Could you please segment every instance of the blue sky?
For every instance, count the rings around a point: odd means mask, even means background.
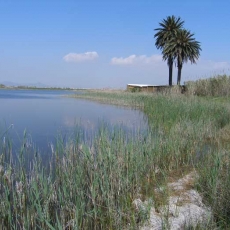
[[[230,0],[205,0],[199,1],[177,0],[173,1],[165,0],[157,1],[149,0],[56,0],[0,0],[0,82],[10,81],[22,84],[27,84],[39,82],[52,86],[106,88],[124,88],[127,83],[157,84],[168,84],[168,68],[166,63],[162,61],[161,52],[155,48],[154,29],[158,27],[160,21],[170,15],[180,16],[185,22],[184,27],[194,33],[197,40],[201,42],[202,52],[199,60],[196,65],[184,64],[182,71],[182,82],[195,79],[209,77],[219,73],[230,73],[230,31],[229,27],[230,17]],[[177,72],[175,67],[173,78],[175,84],[176,76]]]

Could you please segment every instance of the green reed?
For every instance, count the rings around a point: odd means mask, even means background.
[[[196,81],[194,81],[186,82],[187,89],[187,93],[192,94],[194,94],[200,96],[229,96],[230,88],[230,76],[229,76],[225,74],[221,75],[217,75],[210,78],[204,79],[200,79]]]
[[[219,174],[214,174],[212,183],[208,181],[211,171],[203,173],[200,159],[209,166],[211,154],[201,152],[205,145],[209,145],[217,142],[218,134],[230,122],[230,114],[227,108],[215,102],[205,101],[193,96],[177,95],[135,93],[121,92],[102,92],[92,91],[80,96],[85,98],[97,100],[104,103],[111,103],[128,106],[138,107],[144,111],[148,118],[149,128],[145,133],[136,132],[134,136],[130,136],[121,129],[110,129],[104,124],[90,143],[82,139],[78,134],[66,143],[62,139],[58,139],[52,155],[46,167],[36,152],[32,160],[27,160],[29,152],[25,144],[21,147],[18,160],[5,161],[6,157],[12,150],[12,146],[5,144],[1,146],[0,177],[0,228],[7,229],[135,229],[148,218],[148,213],[138,212],[132,204],[135,198],[147,199],[151,198],[157,206],[167,201],[167,191],[165,196],[159,197],[155,194],[154,189],[166,184],[169,176],[174,176],[178,172],[182,175],[194,167],[200,172],[199,190],[203,191],[205,186],[212,191],[206,201],[211,204],[215,203],[216,211],[220,205],[216,205],[215,198],[217,194],[212,185],[216,183]],[[224,186],[227,182],[226,173],[222,173]],[[219,143],[217,148],[224,149]],[[228,215],[222,215],[224,219]],[[26,133],[24,139],[24,144],[26,139]],[[221,157],[220,162],[224,162]],[[206,186],[207,182],[211,186]],[[221,198],[226,195],[226,191]]]

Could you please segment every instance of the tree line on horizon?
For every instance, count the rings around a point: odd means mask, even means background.
[[[193,33],[183,27],[184,25],[184,21],[182,21],[180,17],[176,17],[172,15],[163,20],[159,23],[160,27],[155,29],[156,33],[153,38],[156,38],[155,46],[162,51],[163,60],[167,62],[169,69],[169,85],[172,86],[173,63],[174,65],[174,62],[178,69],[177,80],[177,85],[181,85],[181,75],[183,64],[189,61],[193,64],[198,60],[201,51],[200,42],[196,41]]]

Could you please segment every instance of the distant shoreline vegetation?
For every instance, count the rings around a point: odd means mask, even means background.
[[[62,87],[43,87],[27,86],[22,85],[20,86],[7,86],[3,84],[0,84],[0,89],[22,89],[37,90],[85,90],[80,88]]]

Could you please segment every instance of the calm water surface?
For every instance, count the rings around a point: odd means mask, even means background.
[[[76,126],[81,128],[86,139],[91,137],[103,122],[111,126],[118,126],[130,133],[136,132],[138,130],[147,128],[146,119],[143,113],[138,110],[102,104],[90,101],[65,97],[64,95],[73,94],[73,91],[37,90],[0,90],[0,134],[1,141],[5,140],[6,136],[11,138],[13,149],[19,149],[22,142],[24,130],[26,130],[28,142],[28,144],[32,145],[43,154],[46,154],[50,149],[51,144],[55,144],[55,140],[59,133],[66,138],[76,132]]]

